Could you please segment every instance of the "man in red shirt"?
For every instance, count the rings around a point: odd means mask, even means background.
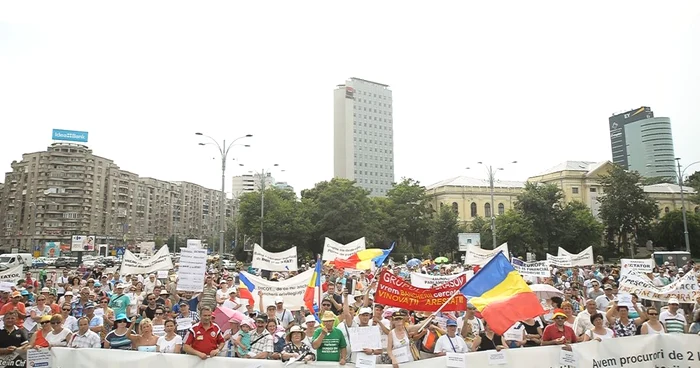
[[[217,356],[221,351],[224,345],[224,340],[219,326],[212,322],[212,309],[207,306],[203,306],[200,310],[200,322],[192,326],[188,331],[185,337],[184,346],[184,351],[188,354],[195,355],[199,357],[203,360],[208,358]]]
[[[577,342],[577,338],[572,328],[565,325],[567,318],[566,314],[560,309],[555,309],[553,315],[554,324],[548,325],[544,330],[542,336],[541,345],[545,346],[548,345],[564,345],[562,349],[571,350],[569,344]]]

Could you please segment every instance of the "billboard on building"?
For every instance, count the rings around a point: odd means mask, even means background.
[[[348,99],[353,99],[354,101],[354,95],[355,91],[353,87],[345,86],[346,96],[344,96]]]
[[[467,251],[469,245],[473,245],[480,246],[480,233],[458,233],[458,239],[459,251]]]
[[[71,252],[78,252],[85,251],[90,252],[94,251],[95,247],[95,237],[93,236],[77,235],[73,235],[71,243]]]
[[[61,246],[60,242],[46,242],[44,249],[44,256],[47,257],[52,258],[59,257],[61,253]]]
[[[88,140],[88,133],[89,132],[58,129],[53,129],[52,134],[52,139],[55,140],[64,141],[79,142],[86,143]]]
[[[641,107],[638,109],[632,110],[622,113],[614,115],[609,118],[609,125],[613,163],[620,165],[627,170],[629,166],[627,148],[624,125],[641,120],[655,117],[649,107]]]

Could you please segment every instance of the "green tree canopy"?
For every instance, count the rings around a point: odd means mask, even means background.
[[[417,250],[420,246],[425,245],[430,234],[430,210],[428,205],[430,198],[426,193],[426,189],[419,182],[412,179],[403,178],[401,182],[395,185],[392,189],[387,192],[387,203],[384,209],[387,215],[385,231],[388,236],[393,239],[400,240],[399,244],[403,243],[414,250]]]
[[[287,249],[297,244],[300,240],[300,236],[304,234],[303,218],[299,216],[299,205],[295,194],[290,191],[273,188],[265,188],[264,205],[264,214],[261,214],[261,206],[262,197],[260,192],[245,193],[240,196],[239,213],[239,236],[243,234],[253,237],[256,243],[260,243],[260,232],[262,224],[264,232],[264,249],[272,251],[279,251]],[[261,215],[263,220],[261,224]]]
[[[685,240],[682,210],[674,210],[664,215],[655,226],[655,246],[665,247],[667,250],[685,251]],[[686,215],[689,237],[691,253],[697,257],[700,253],[700,215],[687,211]]]
[[[600,181],[603,188],[603,195],[598,198],[600,205],[600,217],[605,227],[605,233],[608,246],[607,254],[619,254],[629,247],[634,247],[634,242],[629,240],[638,233],[649,227],[659,214],[656,202],[647,195],[640,184],[641,176],[636,172],[628,172],[618,165],[614,165],[608,174],[601,177]]]
[[[438,212],[437,216],[433,218],[430,224],[431,230],[431,234],[430,238],[434,252],[433,256],[442,255],[451,255],[458,250],[458,234],[460,230],[459,222],[457,213],[448,206],[442,206]]]

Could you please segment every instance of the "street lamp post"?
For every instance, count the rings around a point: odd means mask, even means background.
[[[684,230],[684,238],[685,242],[686,252],[690,253],[689,235],[688,231],[687,222],[686,208],[685,203],[683,183],[683,178],[686,170],[691,166],[700,163],[700,161],[693,162],[687,166],[681,172],[680,158],[676,158],[678,171],[678,184],[680,189],[680,193],[682,205],[682,215]]]
[[[260,178],[261,182],[260,186],[261,192],[261,205],[260,226],[261,226],[260,233],[260,246],[264,248],[264,200],[266,181],[266,170],[262,169],[261,173],[259,173]],[[278,167],[278,164],[274,164],[273,167]],[[267,170],[268,175],[270,172],[270,170]]]
[[[496,172],[504,170],[504,167],[493,167],[492,165],[488,165],[480,161],[478,164],[482,165],[486,168],[487,172],[490,190],[490,210],[492,238],[493,243],[491,248],[495,249],[497,247],[496,224],[496,217],[495,213],[496,209],[494,206],[495,205],[494,194],[494,190],[495,178]],[[513,164],[517,163],[517,161],[512,161]],[[469,169],[469,167],[466,168]]]
[[[213,137],[197,132],[196,135],[208,138],[216,145],[221,155],[221,185],[220,222],[220,238],[219,253],[222,257],[224,253],[225,217],[225,212],[226,208],[225,204],[226,200],[225,187],[225,175],[227,156],[231,147],[233,146],[236,141],[245,138],[252,137],[251,133],[234,139],[227,147],[225,139],[220,145]],[[199,145],[205,145],[208,143],[199,143]],[[249,145],[244,145],[245,147],[249,147]]]

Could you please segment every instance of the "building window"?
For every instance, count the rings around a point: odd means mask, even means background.
[[[452,209],[455,214],[459,214],[459,210],[458,206],[459,207],[457,202],[453,202],[452,205]]]
[[[591,193],[595,193],[597,192],[597,188],[593,187],[591,189],[590,187],[590,191]]]
[[[695,214],[696,213],[700,213],[700,207],[696,206],[694,209]]]
[[[503,215],[505,211],[505,207],[503,203],[499,203],[498,206],[498,215]]]
[[[670,211],[669,207],[665,207],[664,211],[666,214],[670,212]]]
[[[477,217],[477,204],[473,202],[472,202],[470,206],[471,218]]]
[[[489,218],[492,217],[491,212],[491,207],[490,203],[486,203],[484,206],[485,213],[485,217]]]
[[[572,194],[578,194],[579,192],[579,188],[577,187],[572,187]]]

